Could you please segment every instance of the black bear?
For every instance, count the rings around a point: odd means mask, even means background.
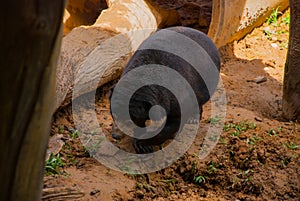
[[[164,108],[164,113],[159,113],[151,116],[152,120],[159,120],[164,119],[164,123],[163,127],[158,134],[147,139],[139,139],[139,133],[134,133],[134,147],[137,153],[148,153],[153,152],[152,145],[159,145],[163,143],[167,140],[174,137],[180,130],[180,121],[186,122],[190,119],[196,118],[201,119],[202,105],[209,100],[213,92],[216,88],[219,80],[220,58],[218,51],[213,42],[203,33],[195,29],[184,27],[172,27],[170,28],[162,29],[158,31],[145,40],[130,59],[124,70],[119,82],[122,82],[122,78],[129,72],[142,66],[143,67],[151,66],[152,73],[155,69],[152,64],[169,68],[179,73],[190,85],[197,99],[199,110],[199,114],[193,114],[194,108],[184,107],[188,108],[189,118],[182,118],[180,103],[174,94],[167,88],[158,84],[154,84],[142,86],[133,93],[127,106],[122,105],[122,100],[116,101],[110,104],[117,104],[115,112],[118,112],[118,107],[128,107],[131,120],[140,128],[146,128],[146,121],[150,119],[149,112],[152,107],[158,105]],[[172,85],[178,85],[182,84],[171,76],[163,81],[172,83]],[[178,93],[183,97],[183,100],[188,100],[187,93],[183,90]],[[122,119],[121,115],[116,115],[120,121],[126,121],[126,119]],[[122,93],[127,93],[125,86]],[[151,79],[151,72],[147,76]],[[137,77],[134,79],[145,79]]]

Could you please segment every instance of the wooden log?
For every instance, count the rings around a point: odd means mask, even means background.
[[[63,39],[61,55],[57,70],[57,95],[56,108],[62,107],[70,103],[72,97],[73,87],[80,85],[74,97],[87,93],[94,89],[114,79],[120,75],[129,57],[143,41],[153,32],[162,26],[168,26],[179,22],[179,14],[173,10],[164,10],[151,1],[122,0],[116,1],[111,0],[107,2],[109,8],[103,11],[93,26],[87,27],[81,27],[74,29]],[[99,78],[99,74],[104,72],[103,76]],[[95,86],[90,83],[97,82]]]
[[[54,108],[55,86],[55,69],[60,47],[62,27],[62,19],[64,7],[64,1],[18,0],[20,1],[3,1],[0,8],[0,14],[2,21],[2,26],[0,38],[1,69],[0,78],[0,125],[0,156],[2,161],[0,164],[0,174],[1,186],[0,190],[1,200],[10,201],[39,201],[41,197],[42,184],[45,156],[48,140],[51,119]]]
[[[212,18],[208,34],[209,37],[214,41],[215,45],[219,48],[242,38],[256,27],[262,24],[274,9],[278,8],[278,11],[281,11],[287,8],[289,4],[289,0],[270,0],[266,1],[246,0],[213,0]]]
[[[283,95],[283,117],[288,120],[293,120],[300,119],[300,77],[299,79],[300,71],[300,28],[299,24],[300,18],[300,2],[295,0],[290,0],[290,13],[291,11],[290,29],[289,44],[286,63],[285,66],[284,78]]]
[[[105,0],[68,0],[66,7],[64,19],[64,32],[65,34],[69,32],[74,28],[83,25],[91,25],[95,22],[102,10],[107,8],[107,4]]]
[[[43,189],[43,193],[42,198],[43,201],[54,201],[69,200],[73,200],[81,198],[84,196],[84,193],[75,188],[61,187],[56,187],[52,188],[47,188]]]

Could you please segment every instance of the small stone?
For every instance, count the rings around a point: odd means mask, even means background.
[[[98,189],[91,191],[90,194],[92,196],[100,192],[100,190]]]
[[[137,191],[136,192],[136,196],[141,199],[144,198],[144,194],[143,191],[139,190]]]
[[[276,49],[279,47],[276,43],[271,43],[271,46]]]
[[[255,82],[258,84],[262,83],[267,81],[267,77],[265,76],[259,76],[255,78]]]
[[[260,122],[264,121],[259,117],[254,117],[255,120],[259,122]]]
[[[242,134],[239,135],[239,138],[242,139],[246,139],[248,137],[246,135],[242,133]]]
[[[121,138],[119,134],[115,133],[112,133],[112,138],[117,139],[115,140],[120,140],[120,138]]]

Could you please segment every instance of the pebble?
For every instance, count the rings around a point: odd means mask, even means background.
[[[136,192],[137,197],[141,199],[145,196],[144,195],[143,191],[139,190]]]
[[[255,78],[255,82],[258,84],[262,83],[267,81],[267,77],[265,76],[259,76]]]
[[[242,133],[242,134],[239,135],[239,138],[242,139],[246,139],[248,137],[246,135]]]
[[[113,133],[112,135],[112,139],[113,138],[117,140],[120,140],[120,135],[115,133]]]
[[[100,192],[101,191],[97,189],[92,191],[90,193],[91,197],[92,196]]]
[[[254,119],[259,122],[260,122],[264,121],[259,117],[255,117]]]
[[[279,47],[276,43],[271,43],[271,46],[276,49]]]

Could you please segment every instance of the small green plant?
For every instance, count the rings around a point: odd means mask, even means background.
[[[241,180],[237,177],[235,177],[233,183],[231,187],[232,189],[236,188],[234,187],[237,186],[237,185],[240,181]]]
[[[205,182],[208,177],[206,176],[198,175],[200,176],[196,176],[194,179],[194,182],[199,184],[204,183],[205,183]]]
[[[286,167],[288,164],[289,163],[285,160],[281,160],[281,163],[283,167]]]
[[[247,169],[249,170],[242,171],[238,174],[238,178],[239,176],[240,178],[243,183],[252,182],[253,178],[253,176],[252,176],[254,172],[252,169]]]
[[[130,165],[127,165],[123,164],[119,166],[119,169],[122,171],[124,171],[128,172],[129,175],[134,175],[135,173],[135,172]]]
[[[216,142],[217,141],[219,136],[218,133],[211,133],[211,135],[207,138],[211,141]]]
[[[256,127],[257,127],[255,123],[251,122],[249,122],[246,120],[247,121],[243,121],[236,124],[231,123],[227,124],[223,127],[223,131],[228,132],[226,131],[231,131],[230,134],[234,136],[239,136],[242,132],[252,129],[256,129]]]
[[[196,174],[195,173],[197,169],[197,162],[195,161],[193,161],[191,172],[192,174]]]
[[[279,12],[279,8],[278,6],[275,10],[274,8],[270,15],[267,19],[266,21],[268,25],[277,25],[278,21],[278,17],[280,13],[281,15],[281,12]]]
[[[251,145],[255,145],[259,139],[260,138],[256,135],[255,135],[251,138],[248,137],[246,140],[247,143]]]
[[[249,157],[246,157],[241,163],[242,165],[246,163],[248,160],[249,162]]]
[[[199,156],[198,153],[193,153],[193,157],[196,158],[200,157]]]
[[[291,150],[295,150],[299,148],[299,145],[295,144],[297,143],[292,142],[291,143],[287,144],[289,143],[283,143],[283,146]]]
[[[99,150],[99,148],[102,142],[104,142],[105,138],[105,136],[101,136],[98,140],[97,142],[96,139],[94,143],[93,141],[93,143],[88,145],[89,146],[84,146],[86,150],[90,153],[91,156],[95,155]]]
[[[136,185],[136,187],[140,189],[144,189],[151,190],[151,188],[154,188],[145,182],[137,182]]]
[[[290,14],[287,14],[286,16],[282,18],[282,22],[286,25],[289,25],[290,23]]]
[[[283,34],[288,33],[288,30],[287,30],[281,29],[283,30],[279,30],[278,33],[279,34]]]
[[[227,144],[227,142],[226,138],[222,137],[220,137],[219,142],[221,144]]]
[[[280,46],[286,49],[288,48],[288,42],[282,42],[281,41]]]
[[[283,130],[283,129],[280,125],[277,129],[273,129],[273,128],[270,129],[266,132],[270,135],[268,136],[273,136],[279,134],[277,133],[281,133]]]
[[[243,176],[247,176],[249,173],[253,173],[254,171],[251,169],[247,169],[249,170],[246,170],[241,173]]]
[[[268,132],[269,136],[272,136],[277,134],[277,131],[274,129],[270,129]]]
[[[60,174],[60,170],[58,170],[64,166],[64,163],[65,159],[61,157],[60,156],[59,152],[57,155],[53,155],[51,154],[49,158],[46,162],[45,166],[45,170],[47,175],[56,174]]]
[[[143,183],[139,182],[136,183],[136,188],[143,189],[143,185],[144,187]]]
[[[62,134],[64,130],[64,126],[62,125],[60,125],[59,128],[59,134]]]
[[[216,117],[212,117],[208,119],[208,123],[211,123],[213,125],[217,124],[219,121],[220,123],[221,117],[217,116]]]
[[[216,170],[217,172],[217,168],[216,165],[213,161],[209,164],[208,169],[208,173],[211,174],[215,172]]]
[[[259,140],[261,139],[256,135],[255,134],[252,138],[252,139],[254,143],[254,144]]]
[[[64,146],[63,149],[64,150],[71,150],[71,145],[66,141]]]
[[[119,168],[121,171],[125,171],[130,175],[132,176],[138,174],[138,175],[142,173],[140,172],[139,171],[134,169],[132,166],[132,165],[137,163],[139,161],[137,161],[138,159],[134,156],[129,156],[126,161],[125,161],[121,164],[120,164]]]
[[[74,165],[75,165],[79,162],[76,158],[76,157],[71,154],[67,153],[66,156],[68,159],[68,161]]]
[[[70,132],[70,135],[72,139],[75,139],[79,137],[79,131],[77,130]]]
[[[172,179],[166,179],[162,180],[162,182],[167,183],[175,183],[178,181],[174,178],[170,178]]]

